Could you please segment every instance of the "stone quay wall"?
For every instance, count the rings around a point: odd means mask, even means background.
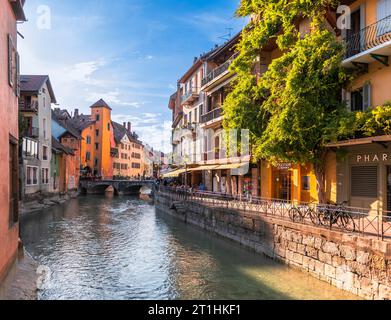
[[[156,208],[161,212],[168,214],[188,223],[237,242],[271,258],[306,272],[319,279],[341,289],[370,300],[378,299],[385,300],[391,300],[391,242],[347,233],[329,230],[313,226],[299,224],[260,214],[246,213],[224,208],[213,208],[199,203],[185,202],[174,202],[175,209],[173,209],[173,201],[166,195],[160,193],[155,197]]]

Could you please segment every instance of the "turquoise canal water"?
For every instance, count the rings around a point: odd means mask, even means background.
[[[39,295],[40,299],[170,299],[355,299],[356,297],[337,289],[306,274],[276,263],[229,241],[212,235],[157,212],[152,204],[136,198],[104,196],[90,196],[75,199],[63,205],[22,217],[21,224],[21,236],[29,252],[41,265],[45,266],[46,273]]]

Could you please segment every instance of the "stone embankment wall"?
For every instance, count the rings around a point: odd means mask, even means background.
[[[334,231],[307,225],[303,225],[259,214],[244,213],[223,208],[214,208],[187,202],[178,205],[186,210],[172,209],[172,201],[162,194],[158,194],[155,201],[158,210],[176,217],[186,222],[240,243],[253,249],[257,252],[307,272],[313,276],[334,286],[367,299],[391,299],[391,242]]]

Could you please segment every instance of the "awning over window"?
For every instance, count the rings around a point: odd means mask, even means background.
[[[186,170],[184,169],[179,169],[163,174],[163,178],[171,178],[178,177],[180,174],[185,173]]]

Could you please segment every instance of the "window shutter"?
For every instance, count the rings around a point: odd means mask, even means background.
[[[351,196],[356,197],[361,197],[374,198],[378,197],[378,168],[375,166],[363,166],[359,167],[351,167]]]
[[[371,85],[369,82],[365,84],[363,88],[363,109],[364,111],[368,110],[371,106]]]
[[[13,46],[12,39],[10,34],[8,34],[8,78],[9,84],[12,88],[13,86],[13,56],[12,58],[13,52]]]
[[[20,97],[20,57],[18,52],[16,52],[16,71],[15,75],[16,79],[15,84],[16,82],[16,89],[15,87],[16,96],[19,97]]]

